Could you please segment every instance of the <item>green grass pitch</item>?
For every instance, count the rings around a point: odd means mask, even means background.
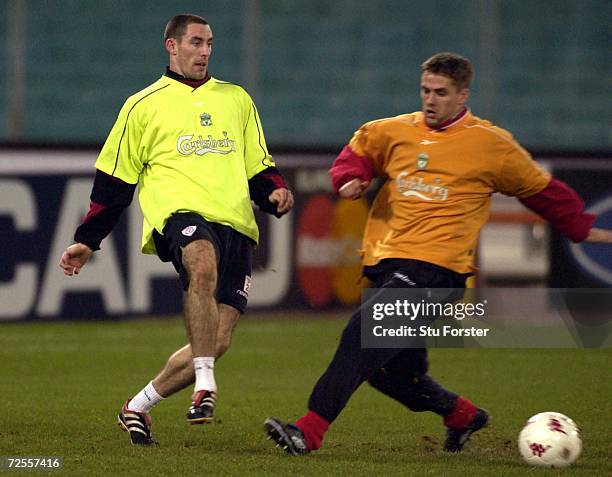
[[[444,435],[440,418],[430,413],[412,413],[364,384],[329,431],[322,451],[298,458],[286,456],[267,442],[261,426],[267,415],[290,420],[302,416],[310,390],[331,357],[348,314],[336,315],[317,314],[296,316],[293,312],[286,315],[249,314],[238,326],[230,352],[217,363],[216,374],[219,387],[218,423],[207,426],[189,426],[184,417],[189,403],[190,389],[171,397],[152,410],[153,435],[162,444],[157,448],[137,448],[129,444],[129,437],[116,426],[116,415],[125,399],[146,384],[163,365],[168,355],[186,341],[181,318],[126,321],[4,324],[0,328],[0,456],[62,456],[63,468],[54,474],[82,476],[111,475],[158,476],[277,475],[538,476],[612,475],[611,453],[612,381],[612,350],[493,350],[479,349],[431,350],[431,374],[452,390],[469,397],[492,413],[492,426],[475,435],[463,453],[449,456],[440,450]],[[583,430],[583,455],[573,467],[559,470],[531,468],[523,464],[516,448],[516,438],[525,420],[539,411],[559,411],[572,417]]]

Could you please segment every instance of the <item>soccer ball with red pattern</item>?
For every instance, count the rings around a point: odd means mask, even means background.
[[[546,467],[565,467],[576,461],[582,449],[582,443],[580,435],[580,430],[573,420],[563,414],[555,412],[544,412],[532,416],[527,422],[519,435],[518,442],[519,450],[524,460],[530,465]]]

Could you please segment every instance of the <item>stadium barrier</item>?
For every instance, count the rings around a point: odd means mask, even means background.
[[[88,211],[96,152],[5,151],[0,154],[0,228],[2,235],[0,257],[0,320],[98,318],[179,313],[181,309],[181,291],[172,265],[140,253],[142,217],[137,201],[125,212],[120,222],[78,277],[65,277],[57,265],[63,249],[72,242],[73,232]],[[253,290],[249,299],[249,308],[296,307],[319,307],[354,304],[360,300],[359,262],[356,254],[367,212],[366,201],[338,202],[332,197],[327,170],[333,158],[320,156],[276,157],[296,194],[296,208],[280,220],[265,214],[255,213],[261,232],[260,246],[256,248],[253,275]]]
[[[41,151],[11,150],[0,153],[0,322],[39,319],[93,319],[180,313],[181,307],[181,290],[172,265],[140,253],[142,218],[136,199],[126,212],[112,234],[103,241],[101,252],[95,254],[78,277],[65,277],[58,266],[62,250],[71,243],[74,231],[88,210],[96,153],[84,151]],[[359,247],[368,208],[367,200],[338,201],[333,197],[327,171],[333,155],[275,155],[296,194],[296,208],[282,220],[263,214],[255,213],[261,232],[260,246],[256,249],[253,274],[253,287],[249,301],[249,309],[294,308],[325,308],[353,305],[359,302],[364,281],[360,280]],[[587,248],[572,248],[557,236],[551,246],[554,268],[575,279],[571,283],[612,284],[610,254]],[[612,198],[610,191],[612,164],[608,161],[592,161],[593,169],[588,171],[583,160],[579,171],[567,170],[565,180],[578,188],[589,205],[597,208],[602,226],[612,227]]]

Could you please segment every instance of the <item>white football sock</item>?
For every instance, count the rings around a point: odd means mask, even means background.
[[[138,412],[148,412],[159,402],[165,398],[159,395],[153,386],[152,380],[135,396],[132,398],[128,404],[128,409]]]
[[[214,376],[214,367],[215,357],[195,357],[193,360],[195,372],[195,377],[196,379],[194,389],[196,392],[202,390],[213,391],[217,392],[217,388]]]

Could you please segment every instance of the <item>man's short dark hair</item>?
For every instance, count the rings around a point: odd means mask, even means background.
[[[175,16],[168,22],[164,31],[164,40],[171,38],[173,38],[180,41],[185,33],[189,24],[195,23],[204,25],[208,25],[208,22],[203,17],[192,14],[180,14]]]
[[[422,72],[426,72],[434,74],[447,76],[451,79],[456,87],[460,90],[465,88],[469,88],[473,75],[473,70],[470,61],[464,57],[455,53],[443,52],[434,55],[422,64]]]

